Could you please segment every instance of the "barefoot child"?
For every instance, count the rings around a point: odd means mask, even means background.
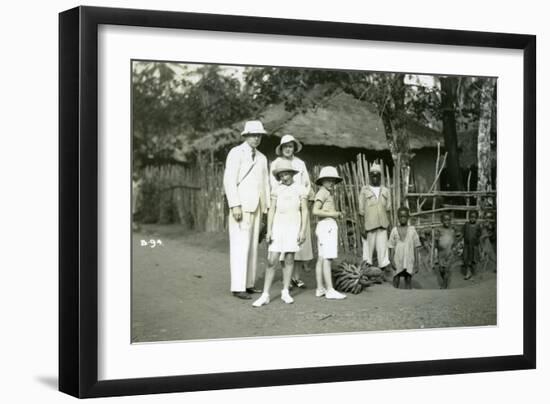
[[[478,211],[471,211],[469,217],[469,221],[464,224],[463,231],[464,244],[463,255],[463,260],[466,270],[466,274],[464,278],[466,281],[472,277],[472,271],[477,264],[479,263],[480,257],[479,251],[481,235],[482,230],[480,224],[477,222],[478,218]]]
[[[442,227],[436,230],[435,234],[437,254],[436,266],[438,268],[441,279],[441,289],[447,289],[448,287],[450,275],[450,267],[453,255],[452,249],[455,242],[455,231],[451,226],[451,215],[448,213],[443,213],[441,217]]]
[[[318,298],[324,296],[328,299],[343,299],[347,296],[338,292],[334,289],[332,282],[331,266],[332,260],[337,257],[338,231],[336,219],[342,217],[342,213],[335,210],[333,191],[335,184],[341,182],[342,178],[338,174],[336,168],[328,166],[322,168],[319,177],[315,183],[320,186],[316,194],[313,209],[313,215],[319,218],[316,228],[316,234],[318,242],[318,260],[316,266],[316,280],[317,284],[316,295]]]
[[[293,177],[297,172],[289,161],[280,160],[273,169],[274,176],[280,181],[280,185],[272,191],[271,203],[268,215],[268,224],[266,238],[268,245],[268,264],[266,269],[263,293],[253,304],[254,308],[270,303],[270,290],[280,255],[284,255],[283,280],[283,288],[281,292],[281,299],[288,304],[293,303],[294,299],[289,295],[289,287],[294,265],[294,256],[304,242],[307,220],[307,192],[304,187],[294,182]]]
[[[393,228],[391,232],[388,245],[390,252],[390,260],[394,271],[393,284],[395,288],[399,288],[400,277],[405,277],[405,289],[412,289],[412,274],[418,272],[418,249],[421,245],[419,237],[414,226],[408,226],[409,210],[405,207],[400,207],[397,212],[399,225]]]

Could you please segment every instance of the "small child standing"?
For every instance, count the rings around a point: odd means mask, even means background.
[[[437,251],[437,258],[436,265],[438,268],[441,279],[441,289],[447,289],[449,284],[450,272],[450,267],[452,263],[453,253],[452,249],[454,245],[456,236],[454,228],[451,227],[451,215],[448,213],[442,213],[441,218],[442,226],[435,231],[435,244]]]
[[[388,245],[390,252],[390,261],[394,269],[393,286],[399,289],[400,277],[405,277],[405,289],[412,289],[412,274],[418,272],[418,249],[421,245],[419,237],[414,226],[408,226],[409,213],[409,209],[405,207],[400,207],[397,212],[399,225],[394,227],[391,232]]]
[[[466,269],[466,274],[464,278],[466,281],[472,277],[472,271],[479,262],[480,258],[479,248],[482,230],[480,224],[477,222],[478,218],[478,211],[471,211],[469,217],[469,221],[463,225],[463,237],[464,241],[463,258],[464,265]]]
[[[284,257],[283,278],[283,288],[281,292],[281,299],[288,304],[295,302],[289,292],[291,277],[294,267],[294,256],[305,240],[305,234],[307,222],[307,190],[302,186],[294,182],[293,176],[299,171],[294,169],[290,161],[279,160],[273,170],[274,175],[281,184],[272,191],[270,208],[268,212],[268,221],[266,239],[268,246],[268,262],[265,275],[263,294],[253,303],[254,308],[270,303],[270,290],[281,253]]]
[[[335,210],[335,206],[333,194],[334,185],[342,181],[335,167],[327,166],[322,168],[316,184],[320,186],[316,194],[313,209],[313,215],[320,219],[316,227],[316,234],[318,242],[318,258],[316,266],[316,279],[317,285],[316,292],[316,296],[320,297],[324,296],[328,299],[343,299],[347,296],[335,290],[333,286],[331,269],[332,259],[337,258],[338,236],[338,227],[335,219],[343,217],[342,213]]]

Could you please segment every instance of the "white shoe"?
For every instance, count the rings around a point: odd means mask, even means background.
[[[315,292],[315,296],[317,297],[321,297],[325,295],[326,294],[326,290],[323,288],[317,288]]]
[[[255,301],[251,304],[255,307],[262,307],[260,306],[266,305],[270,302],[270,298],[269,295],[264,293]]]
[[[347,298],[346,297],[346,295],[339,292],[333,289],[328,291],[325,294],[326,299],[335,299],[339,300]]]
[[[282,290],[281,293],[281,301],[282,299],[285,303],[290,304],[294,302],[294,300],[290,295],[288,290]]]

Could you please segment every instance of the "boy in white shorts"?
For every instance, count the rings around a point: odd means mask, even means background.
[[[324,296],[328,299],[343,299],[347,296],[335,290],[332,283],[331,265],[334,258],[337,258],[338,236],[338,227],[335,219],[343,217],[343,214],[335,210],[335,206],[333,194],[334,185],[342,181],[335,167],[327,166],[322,168],[319,177],[315,183],[320,186],[316,194],[312,213],[320,219],[316,227],[316,234],[318,242],[318,258],[316,266],[316,280],[317,284],[316,295],[318,298]]]

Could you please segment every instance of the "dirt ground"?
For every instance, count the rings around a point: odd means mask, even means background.
[[[388,284],[374,285],[357,295],[348,294],[348,298],[340,301],[330,301],[314,296],[315,280],[314,269],[301,275],[308,288],[304,289],[294,288],[291,292],[296,302],[290,305],[284,304],[279,298],[281,286],[279,270],[272,291],[272,302],[258,309],[251,306],[252,301],[234,298],[229,291],[228,237],[225,233],[186,233],[180,226],[144,226],[133,235],[132,310],[132,342],[142,342],[308,334],[342,332],[496,325],[496,274],[491,271],[484,272],[467,281],[463,280],[459,261],[453,268],[450,290],[439,290],[435,275],[428,270],[413,276],[413,290],[395,289]],[[256,286],[262,288],[266,252],[263,243],[260,248],[259,274]],[[161,240],[162,245],[145,244],[141,241]]]

